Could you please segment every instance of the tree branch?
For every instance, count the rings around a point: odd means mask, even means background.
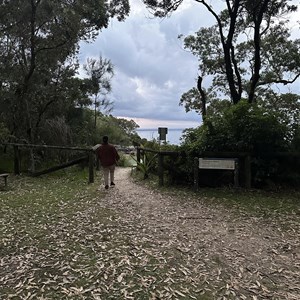
[[[260,82],[256,85],[260,86],[268,84],[276,83],[280,83],[285,85],[294,83],[299,77],[300,79],[300,73],[298,74],[291,80],[279,79],[277,80],[263,81]]]

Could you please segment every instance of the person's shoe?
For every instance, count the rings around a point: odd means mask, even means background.
[[[107,185],[105,185],[105,189],[108,189],[110,187]]]
[[[115,186],[115,183],[113,182],[111,182],[111,186]]]

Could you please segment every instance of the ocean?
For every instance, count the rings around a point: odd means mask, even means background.
[[[168,133],[166,136],[166,140],[171,144],[175,145],[179,145],[180,143],[180,138],[182,135],[184,129],[168,129]],[[142,138],[145,138],[150,141],[154,139],[158,139],[159,135],[158,133],[158,129],[157,128],[155,129],[138,129],[136,130],[138,135]]]

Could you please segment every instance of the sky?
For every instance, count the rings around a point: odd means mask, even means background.
[[[186,0],[181,7],[168,18],[160,19],[153,17],[140,0],[130,0],[131,10],[130,15],[123,23],[113,19],[107,28],[102,30],[94,42],[81,44],[79,58],[82,65],[88,57],[99,58],[100,54],[103,58],[110,59],[114,67],[115,74],[112,80],[112,92],[107,98],[115,103],[111,114],[117,117],[132,119],[142,128],[156,128],[160,127],[177,128],[187,128],[196,127],[201,124],[201,116],[193,112],[186,113],[184,106],[178,106],[182,94],[195,86],[198,75],[198,67],[197,58],[183,48],[182,41],[178,39],[179,34],[187,35],[195,33],[201,27],[209,26],[214,23],[212,18],[199,3],[193,0]]]
[[[189,1],[170,17],[163,19],[154,18],[140,0],[130,0],[131,8],[130,16],[123,22],[112,20],[108,28],[102,30],[97,39],[93,43],[81,45],[79,58],[83,64],[87,57],[97,57],[101,56],[111,60],[115,74],[112,80],[112,93],[107,97],[114,102],[113,115],[117,117],[125,117],[133,120],[142,128],[155,128],[159,127],[178,128],[186,128],[199,126],[201,122],[200,116],[193,112],[186,113],[184,107],[179,105],[179,101],[182,94],[195,86],[198,68],[197,59],[190,53],[183,49],[182,43],[178,38],[178,34],[193,34],[200,26],[200,22],[205,16],[201,14],[202,10],[193,1]]]

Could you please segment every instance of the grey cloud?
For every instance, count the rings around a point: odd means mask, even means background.
[[[113,21],[108,29],[102,31],[96,41],[92,44],[82,44],[80,58],[84,62],[87,57],[96,57],[100,54],[111,60],[115,67],[115,74],[112,84],[113,92],[109,97],[115,102],[113,115],[126,116],[133,118],[144,118],[166,120],[194,120],[198,122],[200,117],[194,113],[185,113],[184,108],[178,105],[181,95],[196,84],[197,72],[197,59],[182,49],[182,45],[177,38],[179,33],[189,33],[197,15],[191,9],[187,11],[182,11],[168,19],[162,20],[147,18],[147,12],[135,13],[124,22]]]

